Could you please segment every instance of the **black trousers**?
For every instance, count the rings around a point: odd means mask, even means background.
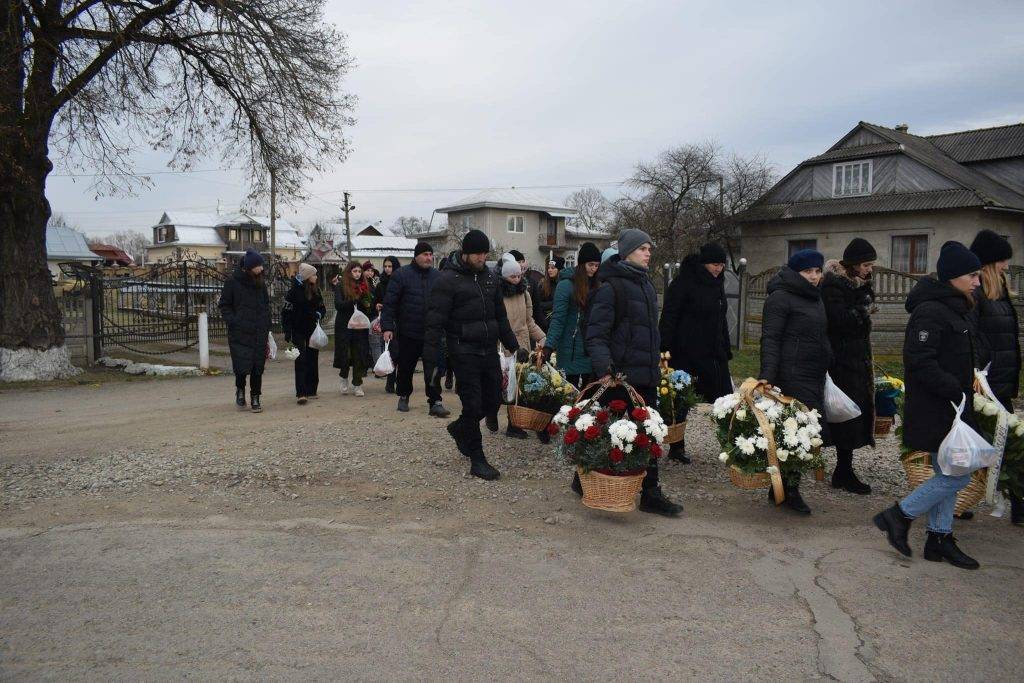
[[[623,400],[629,405],[631,410],[635,406],[624,387],[613,387],[604,392],[599,400],[600,404],[604,406],[614,400]],[[646,471],[646,475],[642,483],[643,489],[649,489],[658,488],[659,484],[658,460],[652,460]],[[656,410],[656,403],[657,391],[656,387],[634,387],[651,409]]]
[[[461,416],[454,422],[452,428],[456,439],[465,450],[482,454],[482,437],[480,429],[480,421],[488,414],[496,412],[501,402],[501,371],[497,353],[489,352],[481,355],[467,354],[452,354],[451,359],[457,383],[457,390],[462,406]]]
[[[410,397],[413,391],[413,375],[417,364],[422,359],[424,343],[423,339],[415,339],[407,337],[403,337],[398,349],[398,356],[396,364],[397,379],[396,384],[396,394],[401,397]],[[424,377],[425,391],[429,406],[441,401],[441,392],[439,384],[432,378]]]
[[[300,356],[294,361],[296,397],[316,396],[317,392],[319,379],[318,374],[319,350],[311,348],[307,345],[296,345],[300,352]]]
[[[246,377],[250,378],[251,395],[261,395],[263,367],[253,367],[249,373],[235,373],[236,387],[244,390],[246,386]]]

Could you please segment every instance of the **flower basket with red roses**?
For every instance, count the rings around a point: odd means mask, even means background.
[[[615,379],[602,384],[596,382],[582,390],[581,397],[594,387],[598,390],[592,398],[569,405],[563,405],[548,427],[549,433],[555,438],[556,452],[577,467],[584,493],[583,502],[588,507],[613,511],[629,511],[635,509],[635,498],[650,461],[662,456],[664,440],[668,430],[658,411],[648,408],[641,397],[629,385],[625,385],[633,406],[623,400],[613,400],[603,407],[597,400],[606,389],[615,384]]]

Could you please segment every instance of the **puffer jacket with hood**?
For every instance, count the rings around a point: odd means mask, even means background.
[[[533,306],[531,296],[525,279],[521,279],[515,286],[502,278],[500,287],[509,324],[519,343],[519,348],[532,350],[535,342],[543,340],[545,336],[544,330],[537,324],[533,317]]]
[[[579,322],[580,310],[574,295],[574,285],[575,267],[570,266],[563,269],[559,275],[559,281],[555,291],[552,314],[545,343],[545,347],[556,352],[557,367],[568,375],[589,375],[592,371],[592,365],[586,349]]]
[[[980,286],[975,292],[975,306],[971,313],[978,335],[984,340],[991,355],[991,366],[988,372],[988,382],[994,393],[1004,403],[1017,396],[1019,389],[1019,378],[1021,367],[1021,354],[1017,310],[1004,290],[1000,298],[995,300],[989,299]]]

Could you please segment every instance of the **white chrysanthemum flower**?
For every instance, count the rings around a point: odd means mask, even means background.
[[[718,457],[719,459],[722,463],[726,463],[728,460],[728,454],[725,452],[721,452]]]
[[[823,441],[820,437],[815,437],[810,440],[811,446],[816,448],[821,446],[823,445]]]
[[[755,444],[758,449],[763,450],[767,450],[768,446],[768,441],[766,437],[761,436],[756,439]]]
[[[788,417],[783,423],[783,427],[787,434],[790,433],[795,433],[799,427],[797,420],[792,417]]]
[[[596,423],[596,417],[589,413],[585,413],[578,417],[574,425],[577,430],[582,432]]]
[[[1015,435],[1018,437],[1024,437],[1024,422],[1021,422],[1014,430]]]
[[[989,401],[982,409],[983,414],[990,416],[994,416],[998,414],[1000,409],[995,402]]]
[[[976,411],[982,410],[987,402],[984,396],[980,394],[974,394],[973,399],[973,406]]]
[[[735,414],[736,420],[741,421],[745,420],[747,414],[745,409],[741,409],[737,410]]]
[[[778,449],[776,452],[777,457],[780,462],[786,462],[789,456],[789,451],[782,449]]]
[[[769,420],[774,421],[778,420],[782,413],[782,409],[780,405],[774,402],[765,412]]]
[[[783,439],[784,444],[789,447],[792,448],[799,446],[799,440],[796,436],[795,432],[785,432]]]

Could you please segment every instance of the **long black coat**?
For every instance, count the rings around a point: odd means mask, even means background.
[[[419,340],[424,339],[427,302],[431,290],[439,280],[441,272],[434,268],[421,268],[414,262],[400,268],[392,274],[383,301],[384,306],[381,316],[382,330],[398,333],[401,337]]]
[[[237,269],[233,275],[225,281],[219,303],[219,308],[226,323],[233,370],[235,374],[247,374],[256,371],[262,371],[265,365],[266,352],[271,323],[270,299],[266,288],[262,283],[254,282],[243,270]]]
[[[554,295],[558,282],[558,276],[554,280],[550,282],[550,290],[549,294],[545,296],[543,292],[543,277],[530,292],[532,301],[533,309],[532,315],[535,321],[544,332],[548,331],[554,303]]]
[[[657,296],[647,271],[621,260],[618,256],[614,256],[600,266],[599,273],[601,283],[590,301],[586,329],[586,347],[595,375],[600,378],[614,371],[626,374],[629,383],[639,390],[657,386],[660,379],[660,334],[658,328],[658,305]],[[617,282],[625,302],[618,302],[624,316],[615,325],[616,291],[613,280]]]
[[[671,353],[670,366],[684,370],[694,376],[697,393],[710,403],[733,390],[727,362],[732,358],[727,319],[728,306],[724,288],[724,272],[717,277],[712,276],[695,255],[689,255],[681,264],[679,272],[667,289],[659,327],[661,338],[661,349]]]
[[[847,422],[830,424],[831,441],[836,447],[850,450],[869,445],[874,446],[874,377],[871,338],[872,324],[869,311],[874,302],[874,293],[869,281],[849,278],[839,261],[829,261],[826,265],[826,273],[821,289],[828,322],[828,338],[834,355],[828,372],[835,384],[857,404],[861,411],[861,416]]]
[[[313,299],[306,299],[305,284],[296,282],[286,296],[282,311],[282,326],[286,340],[301,349],[305,349],[318,321],[322,319],[326,311],[322,295],[318,289],[314,290]]]
[[[951,403],[959,404],[963,394],[967,396],[964,414],[965,421],[974,426],[972,392],[974,367],[987,361],[988,353],[977,339],[968,299],[951,285],[931,277],[920,278],[908,297],[905,305],[910,315],[904,341],[905,396],[903,442],[907,448],[935,453],[952,425],[955,412]]]
[[[1017,312],[1005,291],[1000,299],[990,300],[980,287],[975,291],[976,305],[972,313],[978,334],[984,339],[991,355],[991,366],[988,373],[988,382],[996,396],[1004,402],[1017,396],[1019,389],[1019,377],[1021,366],[1021,355]]]
[[[760,377],[780,388],[785,395],[793,397],[824,414],[823,403],[825,376],[831,363],[831,349],[827,333],[827,319],[820,288],[811,284],[796,271],[784,266],[767,284],[768,295],[763,310]],[[822,417],[823,437],[827,440],[829,427]]]
[[[509,323],[497,275],[489,267],[479,271],[472,270],[463,260],[460,251],[452,254],[449,266],[441,271],[429,294],[425,326],[423,359],[436,359],[440,357],[442,338],[446,341],[448,352],[453,357],[461,355],[495,356],[498,341],[509,351],[516,351],[520,346]]]
[[[339,283],[334,289],[334,304],[336,309],[335,328],[335,341],[333,367],[338,368],[348,368],[352,365],[349,359],[350,348],[363,358],[364,367],[368,368],[372,367],[372,359],[369,343],[369,329],[356,330],[348,329],[348,322],[357,307],[363,313],[372,321],[375,316],[372,309],[372,297],[368,302],[362,299],[355,301],[345,299],[342,285]]]

